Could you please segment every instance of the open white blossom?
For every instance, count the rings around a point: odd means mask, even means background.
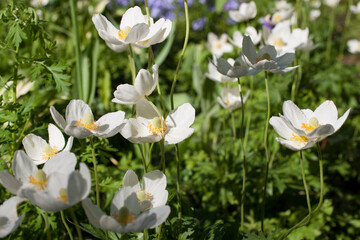
[[[356,54],[354,53],[359,53],[360,51],[360,43],[359,41],[355,39],[350,39],[352,40],[348,40],[347,43],[348,51],[351,53]]]
[[[136,174],[133,170],[128,170],[125,175],[123,181],[123,185],[124,187],[128,186],[132,188],[136,193],[140,206],[141,211],[144,211],[148,209],[166,205],[168,197],[168,192],[166,189],[167,182],[165,174],[158,170],[154,170],[143,175],[141,187],[138,178]]]
[[[359,2],[355,5],[351,5],[350,8],[351,12],[355,14],[359,14],[360,12],[360,2]]]
[[[222,96],[217,98],[217,99],[221,106],[227,109],[234,110],[238,108],[242,107],[243,103],[245,103],[247,100],[249,96],[250,91],[247,92],[245,96],[243,96],[243,101],[242,103],[238,87],[237,86],[230,88],[230,86],[225,86],[222,90],[221,95]]]
[[[248,26],[245,30],[245,31],[244,35],[248,35],[252,40],[255,46],[256,45],[261,42],[261,31],[257,32],[257,31],[254,27],[250,26]],[[243,36],[240,31],[235,31],[233,34],[233,39],[229,39],[231,43],[239,48],[242,48]]]
[[[71,100],[66,109],[65,118],[56,110],[54,106],[50,106],[50,111],[53,118],[57,125],[64,130],[66,134],[80,139],[88,137],[93,135],[106,138],[113,136],[118,133],[122,125],[124,119],[125,113],[122,111],[108,113],[101,117],[99,120],[95,121],[91,110],[89,106],[81,100]]]
[[[208,34],[206,46],[210,51],[211,53],[217,57],[221,57],[224,53],[231,52],[232,52],[233,48],[232,45],[227,42],[228,39],[228,35],[224,33],[223,33],[219,39],[214,33],[210,32]]]
[[[256,17],[257,11],[256,5],[254,1],[252,1],[248,3],[245,2],[241,3],[239,9],[237,10],[230,10],[229,13],[229,17],[236,22],[241,22],[246,21],[250,19],[252,19]]]
[[[24,215],[23,213],[21,217],[18,216],[17,211],[17,207],[20,203],[24,201],[26,199],[15,196],[7,200],[1,205],[0,206],[0,238],[4,238],[5,237],[16,230],[23,220],[25,216],[25,213]]]
[[[166,39],[170,32],[172,26],[172,22],[163,18],[160,19],[154,23],[154,19],[150,18],[150,27],[149,25],[147,15],[143,15],[139,7],[135,6],[127,10],[122,17],[119,29],[113,26],[106,18],[106,17],[100,14],[96,14],[91,18],[100,36],[112,50],[119,52],[126,50],[129,44],[140,47],[146,48],[155,44],[160,43]]]
[[[338,5],[340,1],[341,0],[324,0],[324,4],[332,8],[336,7]]]
[[[67,143],[65,147],[65,140],[63,135],[59,129],[53,124],[49,124],[48,127],[49,142],[47,142],[42,138],[33,134],[29,134],[25,136],[22,142],[26,152],[31,159],[32,157],[34,164],[38,165],[44,163],[56,154],[62,151],[70,151],[73,143],[73,137],[69,137],[69,138]]]
[[[159,206],[143,212],[141,214],[141,209],[136,192],[130,187],[123,187],[116,192],[112,201],[110,211],[110,216],[105,214],[100,208],[92,203],[88,198],[82,201],[82,205],[89,220],[89,221],[93,226],[114,232],[120,233],[137,232],[147,229],[151,229],[156,227],[164,222],[170,214],[170,206]]]

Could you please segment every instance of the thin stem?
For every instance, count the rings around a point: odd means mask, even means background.
[[[265,127],[264,138],[264,144],[266,160],[265,180],[264,182],[263,193],[261,209],[261,231],[264,231],[264,224],[263,224],[265,213],[266,192],[267,186],[268,177],[269,165],[269,155],[270,153],[268,149],[268,131],[270,115],[270,98],[268,82],[268,74],[265,70],[265,83],[267,99],[267,115]]]
[[[73,237],[70,229],[67,223],[66,224],[66,220],[65,220],[63,211],[60,211],[61,218],[64,225],[66,229],[69,236],[70,240],[73,240]]]
[[[247,144],[249,133],[251,119],[251,115],[252,111],[249,111],[247,119],[245,134],[244,139],[244,147],[246,151]],[[253,91],[253,76],[250,76],[250,93],[254,92]],[[249,103],[250,101],[252,104],[252,95],[251,93],[247,102]]]
[[[129,56],[130,65],[132,77],[132,81],[133,85],[135,84],[136,74],[136,69],[134,57],[133,52],[132,46],[133,45],[129,44],[129,53],[128,58]]]
[[[82,234],[81,230],[79,226],[80,226],[76,216],[72,207],[68,210],[70,210],[70,213],[72,218],[74,222],[75,227],[78,235],[79,240],[80,240],[84,239],[82,238]]]
[[[171,88],[170,96],[171,102],[171,110],[175,109],[174,108],[174,101],[173,96],[175,88],[175,86],[182,61],[184,56],[188,41],[189,37],[190,26],[188,9],[188,5],[187,0],[184,0],[184,4],[185,14],[186,25],[185,38],[183,47],[178,64],[176,70]]]
[[[165,163],[165,156],[164,141],[164,136],[160,141],[161,158],[161,163],[162,171],[165,175],[166,164]]]
[[[317,143],[318,156],[319,160],[319,164],[320,180],[320,199],[318,205],[313,212],[314,213],[318,211],[321,207],[323,202],[324,188],[323,168],[323,162],[321,148],[319,143]]]
[[[302,150],[300,150],[300,158],[302,173],[303,182],[306,195],[306,197],[308,208],[309,214],[311,218],[312,210],[311,205],[309,192],[306,180],[305,169],[304,170],[303,157]]]
[[[147,171],[146,156],[145,151],[146,153],[145,148],[145,144],[140,144],[140,152],[142,157],[142,161],[144,170],[144,175]]]
[[[180,177],[181,171],[180,173],[181,166],[181,162],[179,153],[179,149],[178,144],[175,145],[176,151],[177,169],[177,192],[178,210],[178,220],[180,224],[179,225],[179,232],[181,232],[181,231],[182,223],[181,225],[182,219],[182,212],[181,195],[181,175]]]
[[[233,138],[235,140],[237,138],[236,129],[234,115],[233,111],[231,111],[231,118],[232,124]]]
[[[335,10],[336,9],[332,8],[330,13],[329,24],[329,29],[327,42],[326,51],[326,56],[328,63],[331,59],[331,51],[332,39],[332,35],[334,27],[335,15]]]
[[[92,152],[92,156],[93,164],[95,179],[95,183],[96,199],[96,203],[100,208],[100,204],[99,187],[98,176],[97,169],[97,165],[96,161],[95,150],[93,142],[93,136],[90,137],[90,141]]]
[[[146,228],[143,232],[143,240],[148,240],[148,231]]]
[[[48,213],[47,211],[43,211],[45,212],[44,221],[45,219],[45,228],[47,240],[51,240],[50,229],[48,214]]]
[[[348,0],[347,12],[346,15],[345,20],[344,27],[342,31],[342,37],[345,36],[345,31],[347,28],[350,22],[351,12],[350,8],[353,3],[353,0]],[[342,38],[342,40],[340,44],[340,53],[342,56],[345,46],[345,42],[346,44],[345,38]]]

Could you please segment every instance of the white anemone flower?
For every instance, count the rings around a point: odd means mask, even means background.
[[[248,3],[242,2],[240,5],[238,10],[230,10],[229,13],[229,17],[236,22],[241,22],[246,21],[250,19],[252,19],[256,17],[257,11],[256,5],[254,1],[252,1]]]
[[[285,10],[294,8],[292,6],[292,5],[285,0],[280,0],[282,1],[275,1],[275,9],[278,10]]]
[[[209,60],[208,67],[209,72],[204,74],[206,75],[205,76],[210,79],[217,82],[232,82],[236,81],[236,78],[231,78],[225,75],[220,73],[217,69],[217,67],[212,63],[217,61],[215,56],[213,56],[213,61],[214,62],[210,61]],[[234,59],[230,58],[229,57],[226,61],[231,65],[234,65],[235,61]]]
[[[31,0],[30,3],[31,6],[36,7],[46,6],[49,2],[49,0]]]
[[[139,202],[141,211],[144,211],[148,209],[166,205],[168,197],[168,192],[166,189],[167,182],[165,174],[158,170],[154,170],[143,175],[141,187],[138,178],[136,174],[133,170],[128,170],[124,176],[123,183],[123,187],[129,186],[135,191]]]
[[[281,22],[289,20],[294,14],[293,12],[294,12],[293,8],[288,8],[290,9],[283,9],[276,12],[272,15],[266,15],[264,19],[268,24],[275,25]]]
[[[249,68],[249,67],[243,60],[241,56],[240,56],[233,62],[226,61],[225,59],[221,58],[214,59],[213,62],[217,69],[220,73],[227,76],[231,78],[239,78],[244,76],[253,75],[257,74],[259,71]]]
[[[230,86],[225,86],[222,90],[221,95],[222,96],[217,98],[217,99],[221,106],[225,108],[230,110],[234,110],[241,107],[247,100],[249,96],[250,92],[248,91],[244,97],[243,95],[243,101],[242,103],[238,87],[237,86],[230,88]]]
[[[125,121],[125,125],[121,128],[120,132],[123,137],[134,143],[157,142],[164,138],[164,142],[167,144],[176,144],[184,140],[192,135],[195,129],[189,127],[193,124],[195,117],[195,109],[188,103],[183,104],[174,110],[170,112],[166,118],[166,120],[155,111],[149,101],[142,99],[136,105],[136,118],[131,118]]]
[[[172,26],[172,21],[161,18],[154,23],[154,19],[150,18],[150,25],[149,27],[147,15],[143,15],[139,7],[135,6],[127,10],[122,17],[119,29],[115,27],[107,20],[105,16],[98,14],[93,15],[92,20],[100,36],[112,50],[119,52],[125,50],[129,44],[140,47],[145,48],[163,41],[168,37]]]
[[[225,53],[234,51],[233,50],[233,46],[227,42],[228,36],[227,34],[223,33],[219,39],[214,33],[210,32],[208,34],[206,46],[210,51],[211,53],[217,57],[219,57],[223,55]]]
[[[358,2],[357,5],[352,5],[351,4],[350,9],[353,14],[359,14],[360,12],[360,2]]]
[[[299,66],[290,67],[286,67],[295,59],[295,54],[292,52],[288,52],[280,56],[277,56],[277,52],[274,46],[270,45],[263,46],[257,53],[253,43],[250,37],[244,35],[243,46],[243,51],[244,55],[242,56],[244,61],[252,68],[256,70],[263,71],[261,70],[268,71],[275,73],[285,73],[293,70]]]
[[[67,143],[65,147],[65,140],[63,135],[59,129],[53,124],[49,124],[48,127],[49,143],[39,136],[33,134],[29,134],[25,136],[22,142],[25,150],[29,157],[33,159],[35,165],[43,164],[44,163],[58,153],[62,151],[70,151],[73,144],[73,137],[69,137],[69,138]]]
[[[138,73],[136,77],[134,85],[124,84],[119,85],[114,93],[114,97],[116,97],[112,100],[114,103],[125,104],[136,104],[138,101],[146,96],[148,96],[152,93],[156,86],[158,81],[158,65],[153,65],[152,70],[153,68],[153,75],[148,71],[142,68]]]
[[[54,106],[50,106],[50,111],[53,118],[57,125],[64,130],[66,134],[80,139],[88,137],[94,135],[98,137],[108,138],[113,136],[118,133],[122,125],[124,119],[125,113],[122,111],[108,113],[101,117],[99,120],[95,121],[91,110],[89,106],[81,100],[71,100],[66,109],[65,118],[56,110]]]
[[[77,161],[75,155],[69,152],[62,152],[56,155],[45,163],[43,169],[38,169],[31,159],[26,155],[24,151],[20,150],[15,152],[12,165],[14,176],[10,175],[7,171],[0,172],[0,181],[5,188],[12,193],[27,199],[40,208],[46,211],[55,211],[62,210],[73,205],[87,197],[91,188],[91,178],[90,173],[87,167],[84,163],[80,163],[80,170],[75,172],[75,166]]]
[[[114,232],[120,233],[139,232],[145,229],[151,229],[156,227],[164,222],[170,214],[170,206],[162,206],[156,207],[142,213],[139,201],[135,192],[131,187],[123,187],[116,192],[112,201],[110,211],[110,216],[105,214],[100,208],[92,203],[88,198],[82,201],[82,205],[84,209],[89,221],[93,226]]]
[[[340,0],[324,0],[324,4],[328,6],[329,7],[333,8],[337,6],[339,4]]]
[[[25,213],[24,215],[23,213],[21,217],[18,216],[17,211],[17,207],[20,203],[24,201],[26,199],[15,196],[14,196],[4,202],[0,207],[0,238],[4,238],[5,237],[16,230],[23,220],[25,216]]]
[[[248,26],[245,30],[245,31],[244,35],[248,35],[252,40],[255,46],[256,45],[261,42],[261,31],[257,32],[257,31],[254,27],[250,26]],[[229,39],[231,43],[239,48],[242,48],[243,36],[240,31],[235,31],[233,34],[233,39]]]
[[[350,53],[356,54],[354,53],[359,53],[360,51],[360,43],[359,41],[355,39],[350,39],[352,40],[348,40],[347,44],[348,50]]]
[[[310,15],[309,17],[311,21],[313,21],[317,19],[321,14],[321,11],[318,9],[314,9],[310,11]]]
[[[315,139],[316,141],[320,141],[329,136],[335,133],[343,124],[349,115],[350,109],[348,109],[342,117],[338,118],[338,112],[336,107],[333,101],[327,100],[320,105],[315,111],[308,109],[304,109],[300,110],[292,101],[289,100],[284,102],[283,107],[283,115],[279,115],[293,132],[298,135],[303,136],[309,139]]]

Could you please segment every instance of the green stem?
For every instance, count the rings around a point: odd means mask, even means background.
[[[261,231],[264,232],[264,221],[265,211],[266,195],[267,183],[268,179],[269,163],[269,155],[270,153],[268,149],[268,130],[270,115],[270,98],[268,82],[268,74],[265,70],[265,83],[267,99],[267,115],[265,127],[264,136],[264,144],[266,160],[265,180],[264,183],[262,200],[261,211]]]
[[[61,218],[64,225],[66,229],[69,236],[70,240],[73,240],[73,237],[70,229],[66,222],[66,220],[65,220],[63,211],[60,211]]]
[[[132,77],[132,81],[133,85],[135,84],[136,74],[136,69],[134,57],[133,52],[132,46],[133,45],[129,44],[129,53],[128,58],[129,56],[130,65]]]
[[[76,11],[76,6],[74,0],[69,0],[70,4],[71,12],[71,18],[72,22],[73,32],[72,37],[73,35],[73,42],[75,46],[76,67],[76,73],[77,83],[81,85],[78,86],[78,91],[79,97],[80,99],[84,99],[83,87],[82,80],[83,82],[82,73],[80,45],[78,29],[78,25]]]
[[[181,175],[180,177],[181,171],[180,173],[181,166],[181,162],[180,157],[178,144],[175,145],[176,151],[177,169],[177,193],[178,209],[178,213],[179,229],[180,227],[179,232],[181,232],[182,222],[182,212],[181,195]]]
[[[188,9],[188,5],[187,0],[184,0],[185,18],[186,23],[186,27],[185,38],[183,47],[178,64],[176,70],[171,88],[170,96],[171,102],[171,110],[175,109],[174,108],[174,101],[173,96],[175,88],[176,80],[177,82],[178,73],[180,69],[187,45],[189,37],[190,26]]]
[[[246,150],[248,139],[250,126],[251,118],[252,111],[249,111],[247,119],[245,134],[244,139],[244,146],[245,150]],[[248,101],[248,103],[252,103],[253,84],[253,76],[250,76],[250,95]]]
[[[146,228],[143,232],[143,240],[148,240],[148,231]]]
[[[319,143],[317,143],[317,147],[319,159],[319,163],[320,179],[320,198],[318,206],[317,206],[313,212],[314,213],[318,211],[321,207],[323,202],[324,188],[323,168],[323,164],[322,153],[321,148]]]
[[[331,59],[331,51],[332,39],[332,35],[334,27],[335,15],[335,10],[336,9],[332,8],[330,13],[329,24],[329,29],[327,41],[326,52],[326,59],[329,63]]]
[[[165,156],[164,141],[164,136],[160,141],[161,158],[161,162],[162,172],[165,174],[166,165],[165,160]]]
[[[340,53],[342,56],[345,46],[346,42],[344,36],[347,36],[344,34],[350,22],[351,12],[350,7],[353,3],[353,0],[348,0],[347,12],[346,14],[344,26],[342,33],[342,40],[340,44]]]
[[[49,222],[48,213],[47,211],[43,211],[45,212],[44,220],[45,218],[45,228],[47,240],[51,240],[50,227]]]
[[[233,111],[231,111],[231,118],[232,124],[233,138],[235,140],[237,138],[236,129],[234,115]]]
[[[138,144],[140,145],[139,148],[142,156],[142,160],[144,171],[144,175],[147,171],[146,156],[145,151],[146,153],[145,148],[145,144]]]
[[[306,195],[306,198],[308,207],[309,215],[311,216],[309,216],[311,219],[312,210],[311,205],[309,192],[306,180],[305,169],[304,170],[303,157],[302,150],[300,150],[300,158],[302,173],[303,182]]]
[[[80,226],[76,216],[72,207],[70,208],[69,208],[71,216],[74,222],[75,227],[78,235],[78,239],[80,240],[84,239],[82,237],[82,233],[80,227],[78,226]]]
[[[96,203],[100,208],[100,204],[99,187],[98,177],[97,166],[95,152],[95,150],[93,142],[93,136],[90,137],[90,141],[92,152],[92,156],[93,164],[95,179],[95,183],[96,199]]]

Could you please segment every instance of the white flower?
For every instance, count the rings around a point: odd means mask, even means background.
[[[231,78],[239,78],[243,76],[254,75],[258,73],[259,71],[252,69],[250,69],[248,65],[244,62],[241,56],[234,61],[226,61],[225,59],[221,58],[214,59],[213,62],[217,69],[220,73],[227,76]]]
[[[128,170],[125,175],[123,181],[123,187],[127,186],[132,188],[136,193],[139,203],[140,201],[140,206],[141,212],[148,209],[166,205],[168,197],[168,192],[166,188],[167,183],[165,174],[158,170],[152,171],[145,174],[142,179],[142,185],[141,187],[137,176],[135,172],[131,170]]]
[[[352,40],[348,40],[347,43],[348,50],[349,52],[355,54],[353,53],[357,53],[360,52],[360,43],[359,41],[355,39],[350,39]]]
[[[328,100],[324,102],[314,111],[308,109],[304,109],[300,110],[292,101],[289,100],[284,102],[283,106],[283,110],[284,116],[280,115],[280,116],[287,126],[297,135],[302,136],[306,138],[311,140],[320,141],[329,136],[335,133],[343,124],[349,115],[350,109],[348,109],[342,117],[338,118],[338,113],[337,109],[335,105],[332,101]]]
[[[233,48],[231,44],[227,43],[228,35],[223,33],[219,39],[214,33],[210,32],[208,34],[206,46],[210,51],[211,53],[217,57],[219,57],[228,52],[232,52]]]
[[[18,217],[17,211],[17,207],[20,203],[24,201],[25,199],[15,196],[14,196],[4,202],[0,207],[0,238],[4,238],[5,237],[16,230],[23,220],[25,216],[25,214],[24,214],[20,217]]]
[[[227,109],[234,110],[241,107],[245,103],[248,98],[250,92],[248,91],[246,95],[243,98],[243,103],[241,101],[240,95],[238,87],[235,86],[235,87],[230,88],[230,86],[225,86],[222,90],[221,95],[222,96],[217,98],[217,99],[221,106]]]
[[[245,34],[243,35],[248,35],[252,40],[255,46],[256,45],[261,42],[261,32],[258,33],[254,27],[250,26],[248,26],[245,30]],[[242,48],[243,36],[240,31],[235,31],[233,34],[233,39],[229,39],[231,43],[239,48]]]
[[[340,1],[341,0],[324,0],[324,4],[332,8],[336,7],[338,5]]]
[[[49,159],[61,151],[70,151],[73,143],[73,137],[69,137],[68,142],[65,147],[65,141],[64,137],[59,129],[53,124],[49,124],[48,126],[49,144],[42,138],[33,134],[29,134],[25,136],[22,142],[26,152],[29,157],[33,159],[35,165],[38,165],[44,163]]]
[[[295,54],[291,52],[288,52],[278,57],[277,56],[277,52],[273,45],[267,45],[262,48],[257,53],[254,45],[251,40],[249,36],[244,36],[243,45],[243,51],[244,55],[242,56],[245,62],[252,68],[256,70],[263,71],[261,70],[268,71],[275,73],[283,73],[288,72],[298,67],[299,66],[291,67],[286,67],[295,59]]]
[[[317,9],[314,9],[310,11],[310,16],[309,16],[311,21],[314,21],[315,20],[320,16],[321,12],[321,11]]]
[[[121,135],[132,143],[155,142],[159,141],[164,137],[165,144],[176,144],[191,136],[194,130],[194,129],[189,127],[193,124],[195,117],[195,109],[188,103],[182,104],[176,109],[170,112],[165,120],[162,116],[161,118],[146,99],[141,99],[136,105],[136,119],[132,118],[125,121],[125,125],[120,130]]]
[[[208,67],[209,72],[204,74],[206,75],[205,76],[214,81],[219,82],[232,82],[236,81],[236,78],[231,78],[225,75],[220,73],[217,69],[217,67],[212,63],[217,61],[215,56],[213,56],[213,61],[214,62],[210,61],[209,60]],[[236,61],[230,58],[226,60],[230,65],[234,65],[235,62]]]
[[[130,187],[123,187],[116,192],[112,201],[110,212],[110,216],[106,215],[100,208],[92,203],[88,198],[82,201],[82,205],[89,220],[89,221],[93,226],[114,232],[120,233],[137,232],[147,229],[151,229],[161,224],[166,220],[170,213],[170,206],[160,206],[141,213],[140,203],[134,190]]]
[[[5,171],[0,172],[0,180],[3,185],[8,191],[21,197],[27,198],[31,202],[46,211],[56,211],[64,209],[73,205],[87,197],[90,191],[91,185],[91,180],[90,173],[87,167],[84,163],[80,163],[80,171],[75,171],[75,166],[77,161],[75,155],[69,152],[62,152],[56,155],[45,163],[43,169],[38,169],[33,162],[22,150],[15,152],[12,165],[14,177]]]
[[[129,43],[130,44],[140,47],[146,48],[150,46],[161,42],[165,40],[169,34],[172,26],[172,21],[162,18],[155,22],[150,17],[150,27],[148,24],[148,20],[147,15],[143,15],[139,7],[136,6],[127,10],[122,17],[120,24],[120,29],[115,28],[103,15],[99,14],[93,15],[92,20],[100,36],[112,50],[120,52],[126,49]]]
[[[266,15],[264,19],[268,24],[275,25],[280,22],[288,20],[293,16],[293,8],[289,8],[291,9],[284,9],[276,12],[272,15]]]
[[[238,10],[230,10],[229,13],[230,18],[236,22],[242,22],[256,17],[257,11],[256,5],[254,1],[250,1],[252,2],[246,3],[244,2],[240,4],[240,6]]]
[[[285,10],[294,8],[292,6],[292,5],[285,0],[280,0],[282,1],[275,1],[275,9],[278,10]]]
[[[138,73],[136,77],[134,85],[124,84],[119,85],[114,93],[114,97],[115,97],[112,101],[116,103],[123,104],[136,104],[138,101],[146,96],[148,96],[152,93],[156,86],[158,81],[158,65],[153,65],[152,70],[153,68],[153,75],[148,71],[142,68]]]
[[[30,3],[31,6],[35,7],[42,6],[46,6],[48,4],[49,0],[31,0]]]
[[[360,2],[358,2],[357,5],[351,5],[350,8],[351,12],[355,14],[359,14],[360,12]]]
[[[118,133],[122,125],[124,119],[125,113],[122,111],[113,112],[106,114],[96,121],[94,121],[94,117],[91,110],[89,106],[81,100],[71,100],[66,109],[65,118],[56,110],[54,106],[50,106],[50,111],[53,118],[57,125],[64,130],[66,134],[80,139],[88,137],[93,135],[106,138],[113,136]]]

